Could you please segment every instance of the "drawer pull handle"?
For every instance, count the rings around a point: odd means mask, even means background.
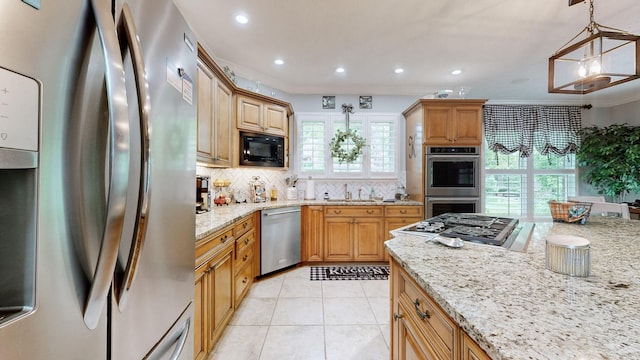
[[[336,214],[339,214],[343,211],[341,210],[334,210],[335,215]]]
[[[403,318],[403,315],[394,313],[393,318],[394,316],[394,320],[398,321],[396,320]]]
[[[241,282],[246,284],[248,282],[248,278],[246,277],[242,280],[243,281]]]
[[[223,237],[221,237],[221,243],[225,243],[228,239],[228,236],[226,235]]]
[[[248,223],[244,223],[243,226],[243,228],[246,228],[248,225]]]
[[[407,210],[400,210],[401,215],[402,214],[406,214],[407,212]]]
[[[242,261],[246,261],[248,257],[248,254],[245,254],[243,257]]]
[[[424,310],[426,311],[424,313],[420,311],[420,303],[419,299],[416,299],[414,302],[416,313],[422,321],[423,320],[427,319],[431,316],[428,310]]]
[[[250,239],[248,238],[244,241],[245,245],[248,245],[250,241]]]
[[[372,214],[375,212],[372,210],[366,210],[367,214]]]

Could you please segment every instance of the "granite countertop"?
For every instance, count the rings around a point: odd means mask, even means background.
[[[640,238],[640,221],[591,217],[585,225],[557,223],[537,223],[527,253],[514,252],[494,247],[469,243],[460,249],[449,248],[432,242],[427,243],[423,237],[401,234],[385,243],[391,254],[435,301],[494,359],[640,359]],[[582,278],[560,274],[545,269],[545,238],[547,234],[569,234],[583,237],[591,241],[591,276]]]
[[[218,206],[213,206],[211,211],[196,215],[196,240],[200,240],[217,231],[240,220],[244,217],[256,211],[264,209],[268,209],[292,206],[311,205],[319,205],[323,206],[336,205],[365,206],[378,206],[382,205],[389,206],[423,205],[417,201],[397,201],[393,202],[371,201],[359,201],[355,200],[345,201],[305,200],[280,200],[260,203],[252,203],[234,204]]]

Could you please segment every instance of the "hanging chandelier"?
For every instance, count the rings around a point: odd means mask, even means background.
[[[583,30],[549,58],[548,93],[585,94],[640,78],[640,36],[634,35],[626,31],[600,25],[594,21],[594,0],[590,0],[589,12],[590,16],[590,22]],[[579,1],[574,1],[570,6]]]

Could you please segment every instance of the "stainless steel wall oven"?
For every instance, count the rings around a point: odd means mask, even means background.
[[[425,192],[428,197],[436,196],[457,197],[476,197],[480,196],[480,189],[479,185],[480,179],[480,155],[478,147],[427,147],[425,167],[426,168],[425,179]]]
[[[475,213],[481,211],[480,199],[481,195],[480,182],[480,149],[474,146],[469,147],[427,147],[425,157],[425,213],[428,218],[449,212],[460,213]]]

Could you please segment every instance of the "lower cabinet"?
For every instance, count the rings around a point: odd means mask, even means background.
[[[368,206],[364,207],[350,206],[326,206],[324,216],[324,261],[384,261],[383,233],[384,223],[383,206]]]
[[[489,356],[417,285],[395,260],[391,260],[391,276],[390,283],[392,296],[391,333],[391,358],[399,360],[408,359],[463,359],[490,360]]]
[[[258,242],[259,233],[255,226],[254,214],[242,219],[233,226],[229,226],[196,243],[196,258],[194,296],[194,360],[206,359],[220,337],[235,311],[248,291],[254,279],[255,262],[259,260],[259,256],[254,256],[255,246]]]
[[[204,359],[211,350],[234,312],[233,273],[233,267],[234,245],[233,241],[229,241],[215,249],[210,258],[196,268],[195,277],[194,351],[194,359]]]
[[[307,261],[312,262],[324,261],[323,251],[324,235],[324,206],[302,206],[302,227],[301,258],[303,262]]]

